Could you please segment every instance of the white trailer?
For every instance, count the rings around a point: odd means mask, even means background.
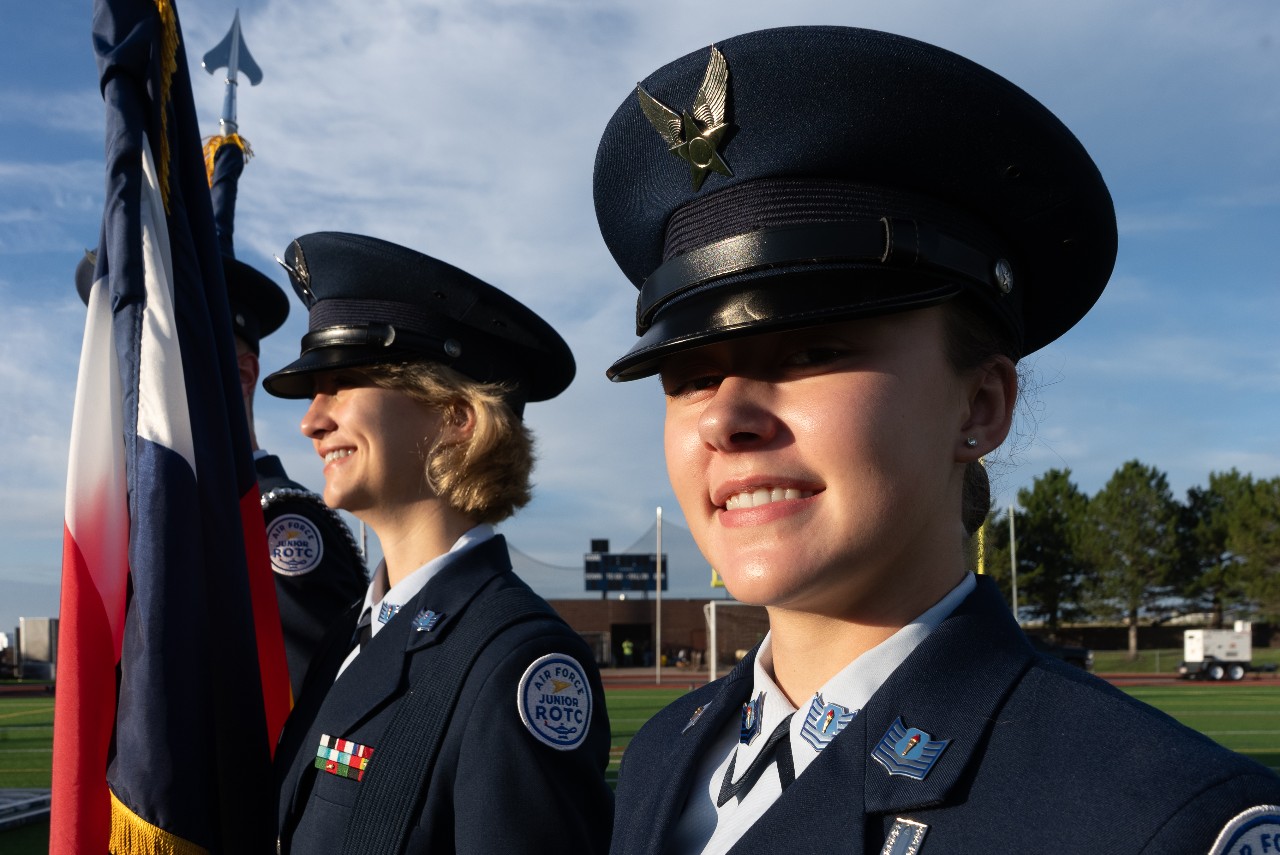
[[[1247,672],[1261,670],[1275,670],[1271,667],[1255,668],[1252,663],[1252,637],[1251,624],[1246,621],[1237,621],[1233,630],[1196,629],[1184,631],[1184,659],[1178,670],[1180,676],[1187,679],[1229,680],[1236,681],[1242,679]]]

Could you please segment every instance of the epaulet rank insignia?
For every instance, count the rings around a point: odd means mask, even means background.
[[[731,171],[718,150],[728,129],[726,109],[729,69],[723,54],[712,45],[707,69],[703,80],[695,96],[691,110],[678,114],[658,101],[637,84],[637,96],[643,113],[666,142],[670,152],[688,163],[694,191],[700,189],[708,173],[713,171],[731,177]]]
[[[891,775],[900,775],[923,781],[951,740],[935,740],[928,733],[916,728],[906,728],[901,719],[897,717],[871,754]]]
[[[1280,804],[1255,806],[1233,817],[1222,830],[1208,855],[1260,855],[1267,852],[1280,852]]]
[[[590,727],[593,703],[592,692],[585,670],[574,658],[565,654],[551,653],[536,659],[526,670],[520,681],[517,693],[518,712],[525,727],[537,740],[554,749],[565,751],[575,749],[583,743]]]

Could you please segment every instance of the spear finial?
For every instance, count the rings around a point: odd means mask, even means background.
[[[211,75],[219,69],[226,68],[226,87],[220,122],[221,135],[228,136],[238,133],[236,117],[236,93],[239,75],[242,71],[252,85],[258,85],[263,78],[263,73],[253,58],[241,35],[238,8],[229,31],[219,44],[203,56],[202,65]]]

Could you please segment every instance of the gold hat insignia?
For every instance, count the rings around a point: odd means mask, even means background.
[[[729,177],[732,173],[717,149],[729,127],[726,121],[726,109],[728,66],[723,54],[713,45],[706,72],[694,99],[692,109],[679,114],[660,103],[645,91],[641,85],[637,85],[637,95],[643,113],[667,143],[669,151],[688,163],[694,190],[700,189],[708,173],[713,171]]]

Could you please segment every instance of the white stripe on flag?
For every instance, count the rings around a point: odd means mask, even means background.
[[[172,260],[166,218],[149,141],[144,139],[143,162],[144,183],[141,216],[144,268],[147,294],[140,347],[137,435],[180,455],[197,475],[186,389],[174,309]]]
[[[96,282],[91,291],[79,367],[72,421],[64,518],[70,536],[80,550],[109,622],[116,660],[120,656],[126,601],[129,528],[119,362],[114,340],[110,295],[105,281]]]

